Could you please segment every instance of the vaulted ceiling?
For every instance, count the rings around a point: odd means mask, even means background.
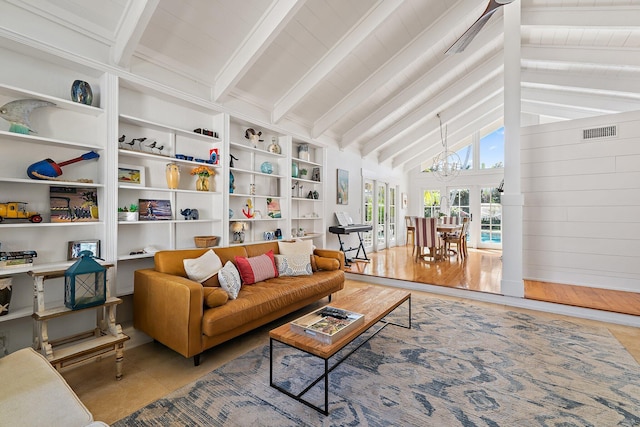
[[[522,112],[540,121],[571,119],[639,109],[640,101],[640,3],[636,0],[517,0],[499,10],[464,52],[448,56],[444,53],[483,12],[489,0],[26,0],[0,0],[0,8],[9,7],[37,16],[39,25],[65,29],[75,36],[51,38],[46,42],[71,50],[80,45],[78,37],[105,45],[109,57],[104,61],[152,79],[162,75],[160,69],[206,88],[201,97],[231,111],[264,116],[264,121],[307,137],[356,151],[391,167],[407,170],[434,156],[441,148],[437,112],[447,125],[450,147],[474,131],[494,124],[502,118],[503,94],[503,8],[521,7],[521,56]]]

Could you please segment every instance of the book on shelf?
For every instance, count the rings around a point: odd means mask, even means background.
[[[27,259],[31,259],[38,256],[37,255],[36,251],[30,250],[25,251],[18,251],[4,252],[0,252],[0,261],[14,260]]]
[[[291,322],[290,327],[293,332],[299,333],[308,336],[325,344],[331,344],[335,342],[351,331],[364,323],[364,315],[346,310],[335,308],[330,306],[326,306]]]
[[[22,258],[20,259],[16,259],[4,260],[0,261],[0,268],[23,267],[29,267],[33,266],[33,258]]]

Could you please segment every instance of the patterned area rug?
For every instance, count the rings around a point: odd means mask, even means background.
[[[640,366],[605,328],[590,328],[563,320],[550,320],[546,317],[480,307],[465,303],[413,297],[413,330],[389,326],[362,346],[330,374],[329,416],[325,416],[281,393],[269,386],[269,345],[256,349],[117,422],[116,426],[198,425],[215,426],[427,426],[640,426]],[[282,345],[274,346],[274,377],[282,387],[297,391],[323,367],[320,360]],[[314,402],[323,403],[323,381],[306,396]],[[393,321],[402,322],[407,311],[395,313]]]

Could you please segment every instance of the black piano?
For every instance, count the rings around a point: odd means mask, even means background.
[[[350,225],[338,225],[329,227],[329,232],[337,235],[340,245],[340,250],[345,254],[345,265],[348,267],[353,260],[360,260],[368,262],[371,260],[367,256],[363,242],[362,232],[367,232],[372,230],[372,225],[362,224],[352,224]],[[350,234],[352,233],[357,233],[359,241],[359,246],[345,249],[341,236]],[[356,256],[348,259],[347,252],[356,251]],[[362,256],[360,256],[360,252],[362,252]]]

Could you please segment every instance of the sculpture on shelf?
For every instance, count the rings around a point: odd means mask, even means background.
[[[240,160],[231,154],[230,155],[230,165],[229,163],[230,168],[233,168],[234,166],[234,160]]]
[[[72,101],[83,104],[88,105],[92,105],[93,95],[92,90],[90,85],[88,82],[80,80],[75,80],[72,85],[71,90],[71,97]]]
[[[0,107],[0,117],[1,117],[10,123],[10,132],[23,134],[38,133],[32,129],[29,121],[29,117],[32,111],[37,108],[57,106],[53,103],[48,101],[33,99],[23,99],[12,101]]]
[[[257,148],[258,142],[263,142],[263,139],[259,139],[262,134],[262,132],[261,131],[257,132],[252,128],[248,128],[245,132],[245,138],[249,139],[254,148]]]
[[[248,224],[245,222],[234,222],[232,223],[231,224],[231,229],[233,233],[233,243],[243,243],[245,238],[245,232],[248,228]]]
[[[30,165],[27,170],[27,174],[31,179],[47,180],[54,179],[63,174],[61,167],[67,165],[85,160],[97,159],[101,156],[93,150],[78,157],[59,163],[54,162],[52,159],[48,158]]]
[[[186,221],[187,220],[198,220],[199,218],[199,213],[198,209],[192,208],[194,209],[188,208],[180,210],[181,215],[183,215]]]
[[[243,207],[242,212],[245,217],[250,219],[254,217],[254,212],[252,212],[253,206],[252,201],[251,199],[247,199],[247,203],[245,204],[246,210]]]
[[[235,178],[232,172],[230,172],[229,189],[229,193],[232,194],[234,193],[235,187]]]

